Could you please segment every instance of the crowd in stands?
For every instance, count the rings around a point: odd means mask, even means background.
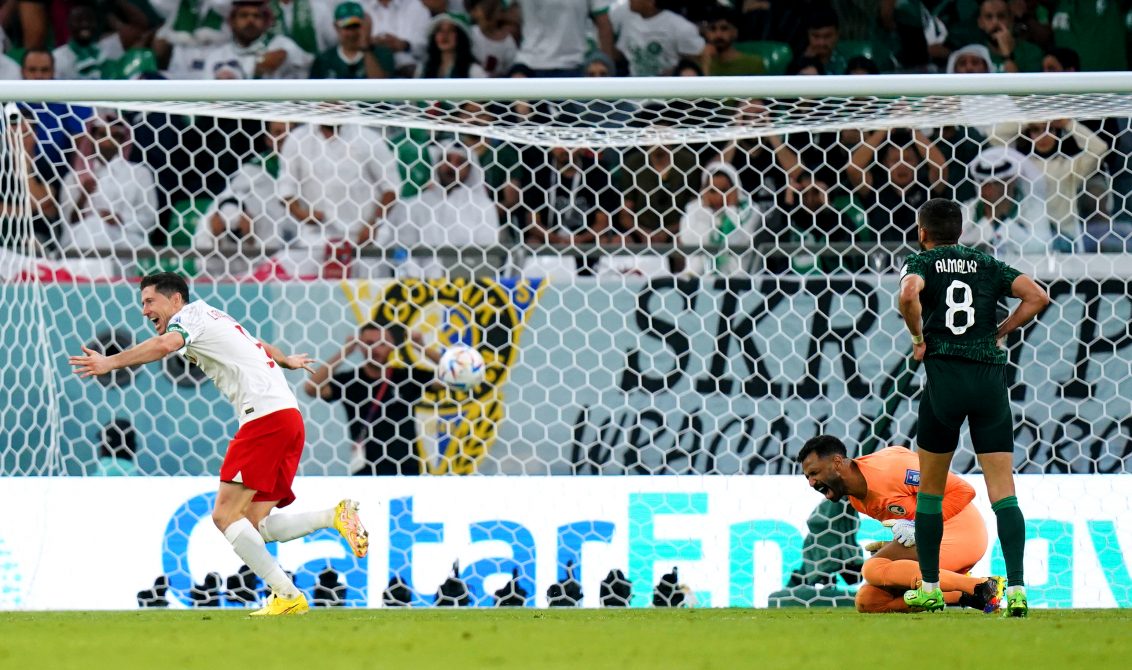
[[[1125,119],[786,134],[711,143],[608,149],[528,146],[484,136],[92,109],[64,103],[25,103],[18,127],[24,161],[36,253],[90,259],[93,272],[144,272],[144,263],[122,267],[122,253],[146,249],[193,249],[200,266],[183,269],[211,274],[305,277],[440,275],[447,271],[439,258],[404,257],[405,249],[523,247],[527,273],[735,274],[758,269],[798,272],[861,269],[867,261],[839,250],[876,244],[915,245],[915,208],[933,196],[964,201],[969,217],[963,241],[1002,254],[1132,251],[1132,131]],[[1129,69],[1128,2],[1053,0],[226,0],[0,0],[0,79],[220,79],[720,76],[1108,71]],[[702,112],[683,101],[465,104],[447,111],[470,126],[554,121],[596,126],[664,125]],[[728,102],[729,123],[750,125],[766,115],[768,100]],[[0,205],[0,239],[11,248],[20,205],[8,194]],[[763,250],[800,246],[808,252],[769,258]]]

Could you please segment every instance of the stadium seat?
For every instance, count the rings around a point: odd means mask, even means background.
[[[743,53],[758,55],[764,60],[767,75],[782,75],[793,58],[792,48],[787,43],[772,41],[748,41],[735,43],[735,48]]]
[[[843,40],[838,42],[836,51],[847,61],[857,56],[864,56],[874,61],[882,72],[891,72],[897,69],[898,65],[891,51],[883,44],[867,40]]]

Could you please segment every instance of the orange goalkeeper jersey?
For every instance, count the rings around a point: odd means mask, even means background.
[[[913,519],[916,511],[916,497],[920,483],[919,461],[916,453],[904,447],[890,446],[869,455],[853,459],[867,481],[868,492],[864,500],[850,496],[849,501],[856,510],[880,521],[892,519]],[[943,519],[947,520],[956,515],[970,505],[976,495],[973,487],[952,473],[948,473],[943,502]]]

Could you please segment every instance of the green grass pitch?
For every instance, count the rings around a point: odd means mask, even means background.
[[[548,610],[518,609],[514,610],[316,610],[303,617],[252,619],[233,611],[172,611],[0,613],[0,668],[44,670],[73,668],[127,670],[150,668],[226,670],[230,668],[394,669],[633,669],[844,668],[910,670],[1005,667],[1018,670],[1127,668],[1132,647],[1132,610],[1035,611],[1028,620],[1008,620],[961,610],[932,615],[860,615],[844,610]]]

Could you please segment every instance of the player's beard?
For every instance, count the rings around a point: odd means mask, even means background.
[[[838,475],[832,475],[828,481],[819,482],[819,486],[816,490],[828,499],[834,501],[842,500],[846,494],[844,482],[842,478]]]

